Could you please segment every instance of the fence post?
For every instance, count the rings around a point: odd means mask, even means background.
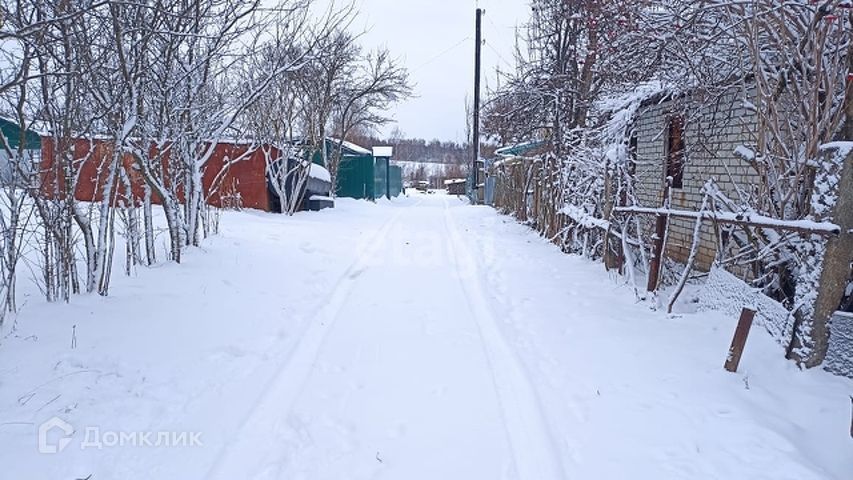
[[[656,222],[654,242],[654,251],[650,263],[647,288],[647,292],[653,292],[657,290],[662,263],[662,259],[665,251],[665,239],[668,220],[668,216],[664,214],[659,214],[656,218]],[[668,177],[664,187],[662,205],[663,208],[668,208],[669,204],[668,200],[669,196],[671,181],[671,177]]]
[[[809,308],[801,308],[800,312],[807,311],[806,318],[798,318],[795,330],[787,357],[807,367],[813,367],[821,364],[826,356],[830,333],[829,329],[830,319],[839,306],[844,296],[850,278],[853,261],[853,189],[848,187],[853,184],[853,151],[840,149],[834,146],[821,151],[821,169],[816,175],[817,182],[832,185],[837,198],[830,212],[815,212],[815,219],[819,221],[829,220],[840,226],[840,234],[829,238],[825,243],[825,249],[814,261],[820,268],[817,286],[817,294]],[[821,196],[815,193],[812,202],[815,211],[815,205],[822,201]],[[804,353],[799,352],[800,347],[804,347]],[[838,178],[834,183],[828,179]]]
[[[757,310],[745,307],[742,310],[731,345],[724,366],[725,369],[730,372],[736,372],[738,368],[739,364],[756,311]]]

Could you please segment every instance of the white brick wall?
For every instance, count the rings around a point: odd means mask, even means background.
[[[688,98],[680,98],[642,107],[638,112],[634,130],[637,140],[637,162],[635,186],[638,201],[642,206],[657,207],[661,205],[666,168],[667,128],[669,115],[682,112],[685,122],[684,140],[686,148],[682,189],[673,189],[673,208],[699,210],[702,202],[702,188],[708,179],[713,179],[727,196],[736,200],[742,195],[754,195],[754,187],[758,182],[757,174],[750,166],[732,154],[739,145],[753,146],[755,141],[756,115],[743,105],[744,94],[732,92],[724,95],[714,104],[702,106]],[[671,219],[667,255],[678,261],[686,261],[691,246],[694,227],[693,221],[682,219]],[[711,224],[705,224],[702,229],[697,268],[708,269],[716,252],[716,243]],[[650,233],[654,219],[647,217],[645,221]]]

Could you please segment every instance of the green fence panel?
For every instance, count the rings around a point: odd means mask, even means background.
[[[383,158],[375,160],[374,169],[374,192],[377,198],[381,198],[386,196],[386,170],[387,160]]]
[[[19,125],[8,119],[0,118],[0,130],[5,137],[9,147],[13,150],[18,149],[21,142],[21,135],[22,131]],[[24,131],[24,149],[31,150],[41,150],[41,139],[38,134],[30,130]],[[4,145],[0,140],[0,146]]]
[[[338,170],[336,190],[337,197],[344,197],[373,200],[377,197],[375,193],[374,162],[373,157],[369,155],[359,156],[349,156],[345,155],[341,160]]]
[[[399,196],[402,192],[403,185],[402,176],[402,167],[392,165],[390,168],[390,186],[391,196],[395,197]]]

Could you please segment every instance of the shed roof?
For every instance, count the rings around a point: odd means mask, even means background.
[[[19,124],[10,119],[4,117],[0,117],[0,131],[8,143],[9,148],[14,150],[19,148],[21,139],[22,130]],[[36,150],[41,149],[41,137],[34,131],[27,129],[24,133],[24,149],[31,150]],[[3,142],[0,142],[0,146],[2,146]]]
[[[497,149],[495,152],[498,156],[518,156],[541,147],[546,143],[543,141],[530,141],[502,147]]]
[[[354,143],[347,141],[343,141],[342,145],[345,151],[344,154],[357,155],[373,155],[372,151]],[[340,142],[340,140],[332,137],[327,137],[328,141],[336,144]]]

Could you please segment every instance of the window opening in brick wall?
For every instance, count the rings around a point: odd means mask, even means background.
[[[684,120],[682,116],[678,115],[674,115],[669,118],[668,123],[666,170],[666,177],[672,177],[672,189],[683,189],[683,173],[685,150],[684,145]]]

